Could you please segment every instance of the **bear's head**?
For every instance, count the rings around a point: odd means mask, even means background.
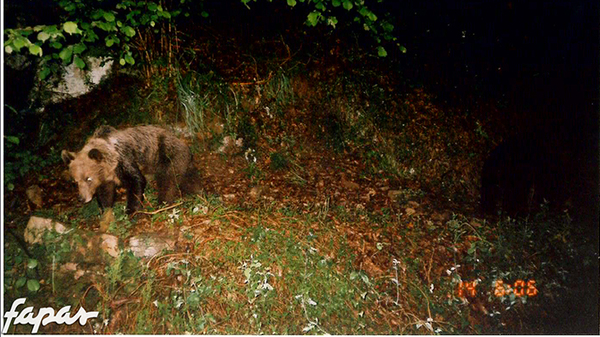
[[[79,196],[80,201],[87,203],[92,200],[98,187],[105,182],[110,175],[107,170],[111,169],[107,163],[105,153],[97,148],[90,148],[86,147],[77,153],[70,152],[66,150],[62,151],[61,156],[63,160],[69,167],[69,173],[73,180],[78,184]]]

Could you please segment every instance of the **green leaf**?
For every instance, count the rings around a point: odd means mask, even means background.
[[[96,22],[95,22],[97,27],[103,30],[108,32],[116,30],[116,24],[113,22],[106,22],[98,21]]]
[[[98,40],[99,38],[97,34],[92,30],[88,30],[84,39],[85,42],[90,42],[92,43]]]
[[[115,21],[115,17],[113,13],[109,12],[104,12],[103,14],[103,18],[108,22],[113,22]]]
[[[122,58],[120,58],[119,62],[121,66],[124,66],[126,63],[126,61]]]
[[[70,12],[74,11],[76,8],[76,7],[75,3],[70,3],[68,4],[63,7],[65,11]]]
[[[128,64],[133,65],[135,64],[135,61],[133,57],[129,54],[128,54],[126,55],[125,56],[125,60]]]
[[[26,277],[21,277],[16,281],[15,286],[17,288],[21,288],[27,281]]]
[[[335,28],[337,23],[338,23],[338,21],[336,17],[332,16],[327,19],[327,24]]]
[[[401,52],[404,54],[408,51],[407,50],[404,46],[400,45],[399,47]]]
[[[292,7],[294,7],[296,4],[297,3],[296,0],[287,0],[287,4]]]
[[[19,138],[14,136],[5,136],[5,137],[7,141],[17,145],[19,145]]]
[[[37,39],[43,42],[50,38],[50,36],[47,32],[43,31],[39,33],[38,32]]]
[[[8,183],[7,185],[7,189],[10,191],[14,190],[14,185],[12,183]]]
[[[70,46],[65,48],[59,53],[59,57],[65,62],[69,62],[71,60],[72,54],[72,47]]]
[[[26,266],[30,269],[33,269],[37,267],[38,265],[38,261],[35,259],[29,259],[28,261],[28,265]]]
[[[93,20],[97,20],[101,17],[103,16],[104,12],[103,10],[98,10],[94,12],[91,16],[91,17]]]
[[[314,12],[309,13],[307,19],[308,24],[311,26],[316,26],[321,15],[321,13],[317,11],[312,11]]]
[[[42,48],[39,46],[35,44],[31,44],[29,47],[29,52],[34,55],[37,55],[42,56]]]
[[[388,22],[384,22],[382,25],[383,29],[387,32],[388,32],[388,33],[393,31],[394,27],[393,25]]]
[[[332,0],[332,3],[333,7],[339,7],[341,4],[340,0]]]
[[[343,2],[343,5],[344,9],[348,10],[348,11],[352,9],[353,8],[353,4],[352,1],[348,0],[347,0]]]
[[[43,80],[50,74],[51,70],[50,68],[46,67],[44,67],[39,73],[39,77],[42,81]]]
[[[13,42],[13,47],[18,51],[23,47],[30,44],[32,43],[26,38],[24,37],[17,37]]]
[[[374,21],[373,22],[377,20],[377,16],[371,11],[368,8],[364,7],[360,9],[359,13],[363,16],[367,17],[370,21]]]
[[[77,23],[70,21],[63,23],[63,30],[68,33],[71,34],[77,33],[79,32],[78,30]]]
[[[50,45],[54,48],[56,49],[60,49],[62,48],[62,44],[60,42],[54,41],[56,42],[52,42]]]
[[[27,281],[27,287],[29,291],[33,292],[37,292],[40,288],[40,284],[37,280],[33,279],[31,279]]]
[[[5,46],[5,53],[9,54],[12,53],[13,49],[10,45],[6,45],[8,46]]]
[[[82,43],[80,43],[75,45],[74,45],[73,49],[73,53],[76,54],[80,54],[87,49],[86,45]]]
[[[111,47],[114,43],[114,41],[112,37],[106,37],[105,40],[105,44],[107,47]]]
[[[387,56],[387,52],[384,47],[380,46],[378,46],[378,56],[381,57],[385,57]]]
[[[209,13],[205,11],[202,11],[201,14],[202,17],[207,18],[209,15]],[[186,13],[186,17],[189,16],[189,13]]]
[[[84,69],[85,67],[85,63],[82,59],[77,56],[75,56],[73,60],[73,63],[80,69]]]
[[[128,26],[124,26],[126,27],[121,28],[121,30],[126,36],[131,37],[135,36],[136,32],[135,31],[132,27]]]

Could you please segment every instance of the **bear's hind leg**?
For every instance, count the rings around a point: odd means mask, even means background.
[[[158,202],[162,204],[164,201],[168,204],[173,202],[181,195],[180,190],[174,175],[164,171],[173,168],[160,168],[160,171],[156,175],[156,179],[158,191]]]
[[[179,163],[182,154],[177,151],[167,144],[166,138],[164,135],[160,135],[158,139],[158,163],[155,177],[158,189],[158,199],[159,203],[172,203],[176,198],[181,197],[181,191],[178,176],[180,172],[176,167]]]
[[[198,194],[201,190],[201,181],[200,176],[198,171],[194,165],[190,164],[181,180],[181,189],[184,194]]]

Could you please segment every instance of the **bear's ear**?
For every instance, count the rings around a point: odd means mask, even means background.
[[[91,149],[88,153],[88,157],[98,162],[101,162],[103,159],[103,155],[101,151],[97,149]]]
[[[93,137],[102,138],[108,138],[108,136],[112,133],[117,131],[114,127],[106,125],[103,125],[96,129],[96,130],[93,135]]]
[[[68,150],[63,150],[61,153],[61,157],[64,162],[64,163],[68,165],[75,157],[75,153],[67,151]]]

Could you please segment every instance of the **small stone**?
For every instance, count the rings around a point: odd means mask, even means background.
[[[29,187],[28,187],[26,191],[26,194],[29,200],[35,205],[39,208],[42,208],[43,204],[42,195],[42,189],[37,185],[33,185]]]
[[[100,248],[105,252],[111,256],[114,257],[118,257],[119,253],[119,249],[118,245],[119,241],[118,237],[108,234],[103,234],[99,237],[101,238]]]

